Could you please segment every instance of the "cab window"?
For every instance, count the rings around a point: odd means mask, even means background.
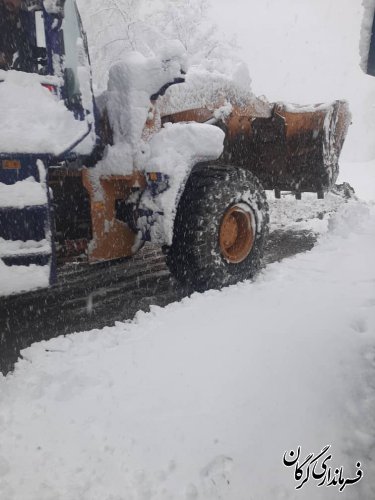
[[[67,97],[70,103],[74,103],[74,101],[79,100],[80,92],[78,72],[79,60],[79,49],[82,40],[80,27],[74,0],[67,0],[65,4],[65,15],[62,26],[64,38],[65,60],[65,77]]]
[[[12,69],[26,72],[43,74],[46,70],[46,55],[43,17],[41,11],[33,12],[23,10],[21,0],[0,0],[0,69],[7,70]]]

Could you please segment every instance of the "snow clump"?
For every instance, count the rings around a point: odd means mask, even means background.
[[[18,153],[23,154],[32,153],[59,155],[87,132],[87,124],[76,120],[72,112],[67,109],[63,101],[59,101],[50,91],[43,87],[44,83],[58,85],[57,79],[13,71],[0,71],[0,149],[2,153]],[[89,143],[87,153],[91,151],[92,144]]]

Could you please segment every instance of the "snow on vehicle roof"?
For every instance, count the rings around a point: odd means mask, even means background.
[[[59,79],[13,71],[0,71],[0,152],[7,154],[44,154],[59,155],[87,132],[87,124],[75,119],[73,113],[66,108],[64,102],[59,100],[48,90],[42,86],[43,82],[55,85],[59,83]],[[91,151],[92,143],[86,142],[87,153]]]

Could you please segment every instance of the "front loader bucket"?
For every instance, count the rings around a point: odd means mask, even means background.
[[[300,106],[278,103],[273,106],[269,117],[240,116],[239,122],[240,126],[233,126],[234,120],[229,123],[226,145],[227,160],[251,169],[260,180],[264,188],[269,190],[292,191],[296,193],[315,192],[322,194],[332,188],[338,176],[338,161],[347,132],[351,117],[347,102],[336,101],[326,105]]]
[[[277,103],[273,112],[283,119],[285,123],[286,161],[285,179],[279,178],[280,185],[278,189],[291,189],[298,192],[322,192],[330,190],[335,183],[339,172],[339,166],[338,161],[348,129],[351,118],[347,102],[342,101],[336,101],[329,105],[317,105],[309,107],[290,106]]]

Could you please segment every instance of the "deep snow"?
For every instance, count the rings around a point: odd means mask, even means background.
[[[341,206],[329,223],[327,232],[312,251],[269,266],[254,283],[248,282],[222,290],[198,294],[162,309],[154,307],[149,314],[139,313],[134,321],[99,331],[77,334],[34,345],[23,353],[24,359],[17,364],[15,373],[0,380],[0,499],[98,500],[223,498],[236,500],[265,499],[372,499],[375,494],[375,429],[374,425],[375,397],[371,382],[375,373],[375,268],[373,256],[375,241],[375,212],[373,204],[353,200]],[[365,476],[358,484],[347,486],[341,494],[336,487],[319,487],[312,479],[297,492],[293,471],[284,467],[282,457],[285,452],[301,446],[303,457],[312,452],[316,454],[327,444],[332,444],[332,467],[344,466],[344,477],[354,478],[358,459]]]

